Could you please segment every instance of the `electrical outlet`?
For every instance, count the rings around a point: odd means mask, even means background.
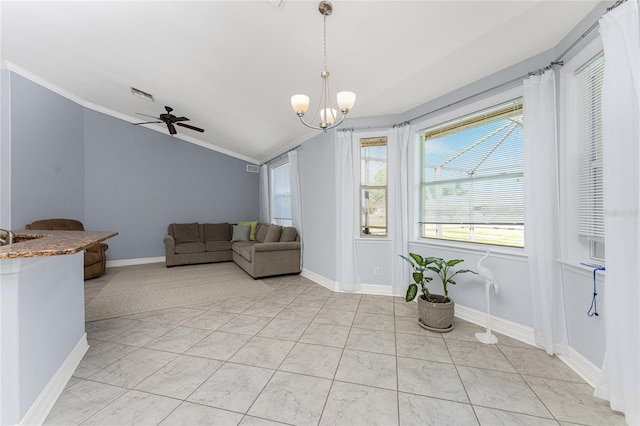
[[[373,273],[375,276],[379,276],[380,274],[380,272],[379,267],[374,267]]]

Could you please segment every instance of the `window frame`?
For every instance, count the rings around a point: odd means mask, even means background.
[[[410,151],[409,155],[410,161],[412,187],[409,193],[409,219],[410,223],[409,236],[410,242],[416,244],[466,249],[475,251],[480,250],[484,247],[490,247],[492,252],[521,256],[524,252],[524,247],[488,244],[490,243],[461,241],[421,237],[420,230],[420,208],[421,170],[420,160],[421,142],[420,133],[426,129],[462,117],[523,97],[523,84],[518,84],[513,87],[492,93],[477,99],[466,102],[456,107],[448,108],[439,113],[428,117],[421,121],[412,123],[410,131],[414,138],[413,143],[410,144]]]
[[[358,216],[358,226],[359,224],[358,238],[389,238],[389,212],[388,208],[389,204],[389,175],[388,171],[389,163],[389,137],[385,134],[377,134],[373,135],[363,134],[357,135],[358,157],[358,173],[357,178],[359,183],[357,197],[359,209]],[[385,139],[384,144],[386,151],[385,167],[386,179],[386,185],[366,185],[362,183],[362,143],[366,140],[373,140],[375,139]],[[363,232],[365,225],[362,221],[362,213],[365,207],[363,203],[362,191],[367,189],[384,190],[385,196],[385,219],[384,234],[368,234]]]
[[[571,264],[577,264],[586,260],[592,262],[603,263],[604,259],[593,257],[594,248],[592,243],[579,235],[577,219],[578,211],[578,197],[577,193],[579,162],[579,156],[575,154],[581,149],[580,133],[579,126],[580,120],[576,106],[578,91],[578,85],[575,73],[600,55],[603,51],[602,39],[598,36],[574,56],[566,61],[560,72],[560,83],[561,87],[559,107],[560,159],[560,187],[561,257],[564,262]]]
[[[269,165],[269,217],[270,223],[285,226],[292,226],[292,218],[275,218],[275,180],[274,175],[277,169],[289,165],[288,157],[285,158],[275,161]],[[290,168],[289,170],[289,181],[290,179]],[[281,223],[284,221],[289,223]],[[291,216],[293,211],[290,211]],[[291,195],[289,192],[289,198]]]

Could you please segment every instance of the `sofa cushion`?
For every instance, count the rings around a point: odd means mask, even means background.
[[[249,225],[251,227],[249,239],[252,241],[256,239],[256,233],[258,225],[258,221],[242,221],[238,222],[238,225],[243,226]]]
[[[199,232],[199,227],[198,223],[173,223],[174,233],[174,237],[177,243],[182,243],[200,241]]]
[[[229,242],[231,239],[229,223],[205,223],[203,226],[204,232],[203,230],[204,242],[206,243],[210,241],[224,241]]]
[[[283,227],[279,242],[292,242],[296,240],[297,236],[297,231],[295,227]]]
[[[207,252],[220,251],[224,251],[231,250],[233,244],[229,241],[207,241],[205,244],[205,249]]]
[[[249,241],[251,227],[247,225],[248,226],[238,225],[234,225],[233,228],[232,238],[231,241],[234,242],[245,241]]]
[[[257,243],[249,241],[244,242],[236,242],[232,244],[233,251],[240,255],[243,258],[249,262],[253,262],[252,261],[253,246]]]
[[[271,225],[266,235],[264,242],[278,242],[281,236],[282,228],[282,226],[276,225]]]
[[[188,242],[176,244],[175,249],[175,253],[180,254],[199,253],[205,251],[205,244],[201,242]]]
[[[256,234],[256,241],[261,243],[265,241],[266,236],[269,230],[270,226],[269,224],[264,224],[262,223],[258,225],[258,226]]]

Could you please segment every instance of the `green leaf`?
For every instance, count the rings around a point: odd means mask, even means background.
[[[415,266],[412,260],[409,258],[405,256],[401,255],[399,255],[401,258],[408,262],[411,266],[415,268]]]
[[[434,272],[438,273],[440,272],[440,268],[433,266],[429,266],[426,268]]]
[[[449,267],[454,266],[464,261],[465,260],[459,259],[452,259],[448,261],[446,263]]]
[[[423,265],[424,261],[423,257],[418,254],[414,253],[410,253],[411,258],[413,258],[415,262],[419,265]]]
[[[410,302],[414,300],[417,294],[418,290],[418,286],[415,284],[410,284],[407,290],[406,297],[407,298],[405,298],[407,302]]]
[[[422,272],[414,272],[413,274],[413,278],[416,284],[420,284],[422,282],[423,276]]]

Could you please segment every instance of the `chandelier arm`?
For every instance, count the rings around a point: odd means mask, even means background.
[[[305,126],[315,130],[321,130],[325,132],[330,129],[332,129],[342,124],[345,119],[347,114],[343,114],[340,120],[331,125],[324,128],[323,127],[311,125],[304,121],[303,116],[299,115],[298,116],[302,124],[306,125]]]

